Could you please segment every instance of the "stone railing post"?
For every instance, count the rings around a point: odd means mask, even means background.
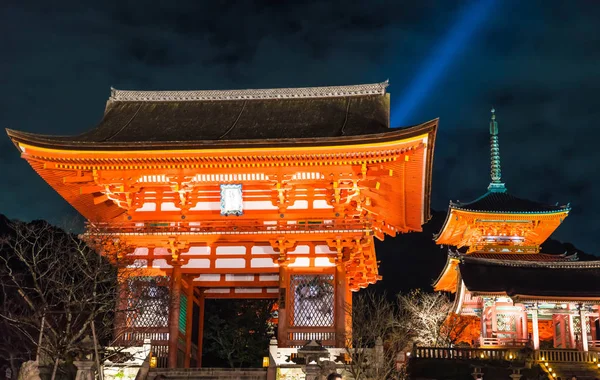
[[[509,375],[512,380],[520,380],[522,376],[521,371],[520,373],[521,369],[515,368],[512,369],[512,373],[513,374]]]
[[[474,380],[483,380],[483,375],[482,368],[477,366],[476,365],[473,369],[473,373],[471,374]]]
[[[269,344],[269,364],[267,370],[267,380],[276,380],[277,376],[277,366],[278,366],[276,361],[278,357],[278,343],[276,337],[271,337]]]
[[[375,365],[378,371],[382,369],[383,368],[384,354],[383,342],[380,336],[376,340],[374,352],[374,357]]]
[[[87,360],[85,361],[74,361],[73,364],[77,367],[77,371],[75,380],[94,380],[95,377],[93,369],[95,362],[91,360]]]

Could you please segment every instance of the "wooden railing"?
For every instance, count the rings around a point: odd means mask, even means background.
[[[455,348],[433,347],[417,347],[413,349],[412,356],[419,359],[442,359],[459,360],[463,359],[474,360],[509,360],[524,359],[518,349],[502,348]],[[539,362],[562,362],[585,363],[600,363],[600,352],[592,351],[585,352],[581,351],[562,349],[552,349],[535,351],[532,359]]]
[[[137,343],[143,342],[145,339],[149,339],[153,341],[168,341],[169,335],[168,328],[156,328],[151,331],[128,331],[124,332],[120,340],[120,341],[124,342]]]
[[[489,338],[481,337],[479,341],[481,347],[499,347],[501,346],[506,347],[525,347],[530,341],[526,339],[496,338]]]
[[[315,219],[299,220],[294,224],[267,224],[244,218],[236,218],[235,220],[227,219],[204,220],[200,222],[187,222],[155,221],[150,223],[136,222],[112,223],[105,222],[95,223],[88,223],[88,235],[117,233],[124,235],[134,234],[159,233],[200,234],[237,234],[276,233],[289,233],[326,231],[331,232],[362,231],[371,230],[369,223],[359,220],[339,220],[335,219],[327,220]]]
[[[535,352],[534,358],[536,361],[547,362],[566,362],[589,363],[598,362],[599,358],[599,352],[589,352],[561,349],[555,349],[553,350],[540,350]]]
[[[518,354],[517,350],[513,350],[506,348],[496,348],[492,349],[478,348],[454,348],[432,347],[416,347],[413,351],[412,355],[417,358],[442,359],[453,359],[451,360],[466,359],[493,360],[513,360],[517,358]]]
[[[166,341],[164,344],[157,344],[153,342],[151,349],[152,356],[157,358],[157,368],[168,368],[168,345]]]

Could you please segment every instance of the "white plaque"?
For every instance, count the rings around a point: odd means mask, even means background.
[[[242,188],[242,184],[220,184],[221,200],[221,215],[226,216],[230,215],[234,215],[239,216],[243,214],[243,207]]]

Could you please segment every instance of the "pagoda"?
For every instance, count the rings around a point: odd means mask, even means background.
[[[578,261],[577,255],[553,255],[540,252],[540,246],[564,220],[570,211],[570,205],[548,205],[516,197],[510,194],[501,179],[501,165],[498,138],[498,124],[493,109],[490,124],[491,165],[491,182],[485,194],[470,203],[451,202],[444,225],[435,239],[437,244],[454,247],[450,249],[445,267],[434,284],[434,290],[455,293],[454,313],[470,318],[478,325],[479,337],[465,342],[483,347],[531,345],[537,351],[542,341],[548,347],[586,350],[599,347],[598,305],[600,301],[600,261]]]
[[[326,347],[344,347],[351,328],[351,293],[380,280],[373,239],[419,230],[429,218],[432,160],[438,120],[404,128],[390,128],[390,100],[386,83],[330,87],[210,91],[128,91],[112,89],[102,120],[94,129],[77,136],[53,136],[6,130],[24,159],[56,191],[88,220],[88,234],[107,236],[132,248],[125,252],[140,268],[140,274],[121,288],[122,302],[128,302],[133,284],[146,282],[167,292],[170,300],[165,306],[157,299],[142,312],[132,313],[124,320],[131,340],[152,339],[153,352],[170,367],[201,366],[204,300],[208,298],[270,298],[278,300],[278,347],[298,347],[315,338]],[[192,342],[192,326],[199,331],[197,340]]]

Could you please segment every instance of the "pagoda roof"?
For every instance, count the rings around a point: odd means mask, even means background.
[[[13,141],[45,148],[73,150],[132,150],[193,149],[288,146],[339,145],[385,141],[408,137],[430,132],[430,124],[398,129],[389,129],[390,110],[389,97],[386,93],[387,82],[373,84],[346,86],[249,90],[201,91],[126,91],[113,89],[102,119],[94,129],[77,136],[54,136],[7,130]]]
[[[533,254],[523,253],[503,253],[491,252],[477,251],[466,255],[466,257],[475,258],[520,262],[571,262],[578,261],[578,257],[577,254],[568,255],[566,254],[551,254],[537,253]]]
[[[472,260],[477,259],[494,262],[502,262],[509,266],[512,263],[520,264],[527,263],[548,263],[575,262],[579,260],[576,253],[571,255],[563,254],[524,253],[477,251],[468,253],[464,253],[457,251],[453,251],[449,249],[446,264],[438,277],[433,283],[435,291],[446,291],[455,292],[458,284],[458,279],[456,269],[459,263],[464,259]]]
[[[450,202],[450,207],[454,209],[474,212],[497,213],[501,214],[512,213],[532,214],[562,212],[571,210],[569,205],[549,205],[517,197],[505,192],[489,191],[474,201],[465,203],[457,202]]]
[[[478,294],[505,294],[512,297],[541,297],[545,299],[563,299],[570,296],[575,299],[590,298],[600,298],[600,261],[566,262],[534,262],[522,260],[501,260],[470,257],[461,258],[459,265],[460,275],[466,287],[470,292]]]

